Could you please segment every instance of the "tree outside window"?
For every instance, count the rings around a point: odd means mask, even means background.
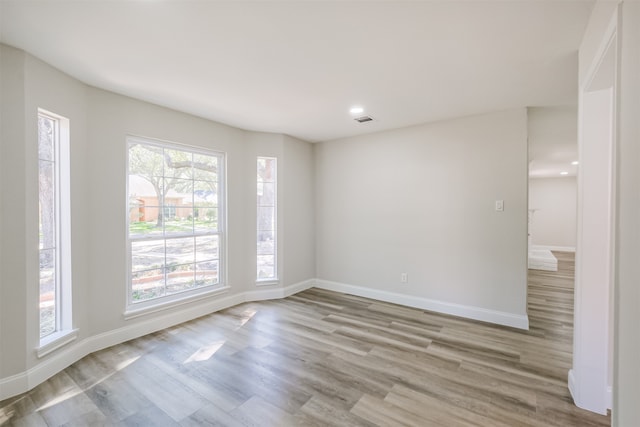
[[[128,197],[129,205],[129,240],[131,257],[130,304],[135,304],[221,284],[221,247],[223,240],[220,214],[222,198],[220,190],[223,161],[222,154],[132,137],[129,141]]]

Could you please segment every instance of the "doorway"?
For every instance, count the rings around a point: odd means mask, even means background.
[[[604,414],[611,408],[613,337],[613,300],[612,295],[614,266],[614,210],[615,190],[614,179],[616,95],[616,72],[617,38],[614,30],[595,68],[585,80],[580,92],[579,141],[580,173],[578,177],[578,196],[577,235],[574,324],[574,340],[573,363],[569,376],[569,388],[577,406]]]

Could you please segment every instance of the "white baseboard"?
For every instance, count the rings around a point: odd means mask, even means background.
[[[282,298],[313,287],[341,292],[427,310],[524,329],[529,327],[527,316],[462,305],[374,289],[317,279],[311,279],[284,287],[275,287],[268,289],[258,289],[211,299],[192,304],[187,308],[147,319],[110,331],[83,339],[66,346],[27,371],[8,377],[0,379],[0,400],[26,392],[90,353],[197,318],[245,302]]]
[[[136,338],[227,308],[246,302],[270,299],[282,298],[313,287],[315,280],[311,279],[284,287],[275,287],[271,289],[258,289],[197,302],[187,308],[171,312],[127,325],[117,329],[76,341],[62,348],[27,371],[4,378],[0,378],[0,401],[25,392],[35,387],[87,355],[111,346]]]
[[[572,398],[574,402],[574,404],[577,400],[576,392],[577,392],[576,388],[575,379],[575,375],[573,369],[570,369],[568,373],[568,388],[570,392]]]
[[[528,316],[486,309],[478,307],[468,306],[425,298],[379,290],[358,286],[316,279],[316,287],[320,288],[364,297],[426,310],[477,320],[528,330],[529,326]]]
[[[606,409],[600,405],[601,401],[598,401],[596,405],[585,404],[579,395],[577,395],[578,392],[576,382],[575,374],[573,369],[570,369],[568,375],[568,388],[572,397],[574,404],[582,409],[601,414],[606,415],[607,409],[611,410],[613,406],[613,394],[612,387],[608,386],[605,391],[604,402]]]
[[[534,249],[540,249],[553,251],[568,252],[576,252],[576,247],[564,246],[559,246],[539,245],[532,245],[531,248]]]
[[[275,287],[268,289],[262,289],[270,285],[260,285],[261,289],[259,289],[250,291],[244,293],[244,302],[253,301],[257,301],[283,298],[313,287],[315,283],[315,279],[311,279],[284,287]]]
[[[529,325],[527,316],[446,302],[357,286],[317,279],[311,279],[284,287],[275,286],[269,289],[258,289],[197,302],[186,308],[136,322],[117,329],[79,340],[57,351],[29,370],[12,376],[0,379],[0,400],[28,391],[87,355],[111,346],[155,332],[208,314],[246,302],[282,298],[313,287],[330,290],[442,313],[524,329],[528,329]]]
[[[17,395],[29,390],[28,383],[28,377],[26,372],[23,372],[7,377],[0,379],[0,401],[6,398]],[[0,417],[0,421],[2,420]]]

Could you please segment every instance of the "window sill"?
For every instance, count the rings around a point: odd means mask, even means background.
[[[133,305],[128,307],[128,308],[123,314],[124,319],[127,320],[146,315],[162,311],[185,304],[201,300],[209,297],[227,292],[231,288],[228,286],[222,286],[224,287],[219,287],[195,294],[190,295],[179,298],[171,299],[167,301],[159,302],[155,304],[137,308]]]
[[[280,283],[278,278],[274,279],[256,280],[256,286],[260,286],[277,285]]]
[[[36,350],[36,354],[39,359],[62,347],[76,340],[78,336],[78,329],[70,329],[56,332],[40,340],[40,346]]]

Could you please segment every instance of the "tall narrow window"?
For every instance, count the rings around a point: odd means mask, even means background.
[[[39,177],[38,181],[39,209],[39,290],[40,334],[41,344],[51,340],[60,332],[71,328],[71,292],[70,229],[70,211],[69,194],[70,190],[69,167],[69,120],[39,109],[38,116],[38,161]]]
[[[276,217],[277,209],[277,183],[276,179],[277,165],[277,159],[268,157],[258,157],[257,162],[257,281],[270,281],[277,280],[277,264],[276,260],[277,246],[277,222]]]
[[[128,238],[130,258],[129,309],[140,308],[202,293],[221,286],[223,282],[221,256],[224,252],[224,154],[139,138],[129,137],[128,142]]]

